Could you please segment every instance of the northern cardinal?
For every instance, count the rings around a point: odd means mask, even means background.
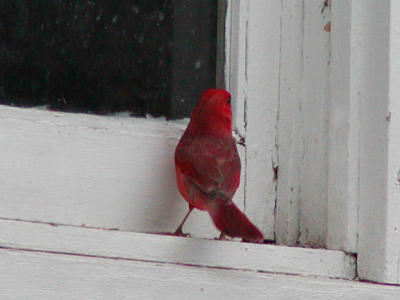
[[[175,232],[176,235],[182,235],[182,227],[193,208],[208,211],[215,225],[223,234],[233,237],[239,237],[247,241],[262,242],[264,238],[262,234],[237,207],[231,200],[239,185],[241,165],[231,127],[232,114],[230,106],[231,95],[226,91],[219,89],[208,89],[202,93],[200,99],[192,112],[191,119],[177,146],[175,153],[175,165],[177,186],[180,192],[189,205],[189,211]]]

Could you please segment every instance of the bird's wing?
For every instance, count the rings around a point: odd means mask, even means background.
[[[200,190],[211,198],[215,195],[231,198],[239,185],[240,177],[240,161],[234,140],[217,140],[206,137],[198,137],[186,139],[185,144],[181,147],[178,145],[175,155],[175,161],[184,176],[191,182],[197,186]]]

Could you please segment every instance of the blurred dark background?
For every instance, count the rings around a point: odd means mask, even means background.
[[[173,119],[188,116],[200,93],[204,89],[215,86],[216,72],[217,0],[122,0],[118,1],[100,0],[96,1],[70,0],[0,0],[0,103],[18,106],[31,106],[46,105],[51,109],[76,112],[88,112],[103,114],[121,111],[129,111],[136,116],[142,116],[148,113],[155,116],[163,115]]]

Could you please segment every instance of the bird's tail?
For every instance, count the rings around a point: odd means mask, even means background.
[[[223,202],[214,203],[211,205],[207,205],[206,209],[209,213],[216,227],[223,233],[231,237],[239,237],[245,240],[253,242],[261,242],[265,239],[262,234],[255,225],[253,225],[245,215],[238,208],[231,200],[227,203]]]

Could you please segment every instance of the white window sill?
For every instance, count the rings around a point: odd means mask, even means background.
[[[230,298],[273,299],[362,299],[373,297],[396,300],[400,292],[400,287],[370,284],[346,280],[336,280],[320,278],[325,277],[353,278],[355,269],[354,260],[340,251],[306,249],[266,245],[187,238],[139,233],[45,224],[11,220],[0,220],[0,288],[3,297],[24,298],[70,299],[74,297],[83,298],[99,298],[120,299],[124,297],[136,297],[136,299],[148,299],[161,296],[165,299],[199,298],[222,299]],[[292,276],[285,273],[301,275],[313,275],[319,278]]]
[[[66,254],[140,261],[178,264],[207,267],[275,273],[348,279],[355,279],[355,259],[341,251],[301,248],[260,244],[192,238],[187,238],[158,234],[147,234],[131,232],[46,224],[2,219],[0,223],[0,246],[4,248]]]

